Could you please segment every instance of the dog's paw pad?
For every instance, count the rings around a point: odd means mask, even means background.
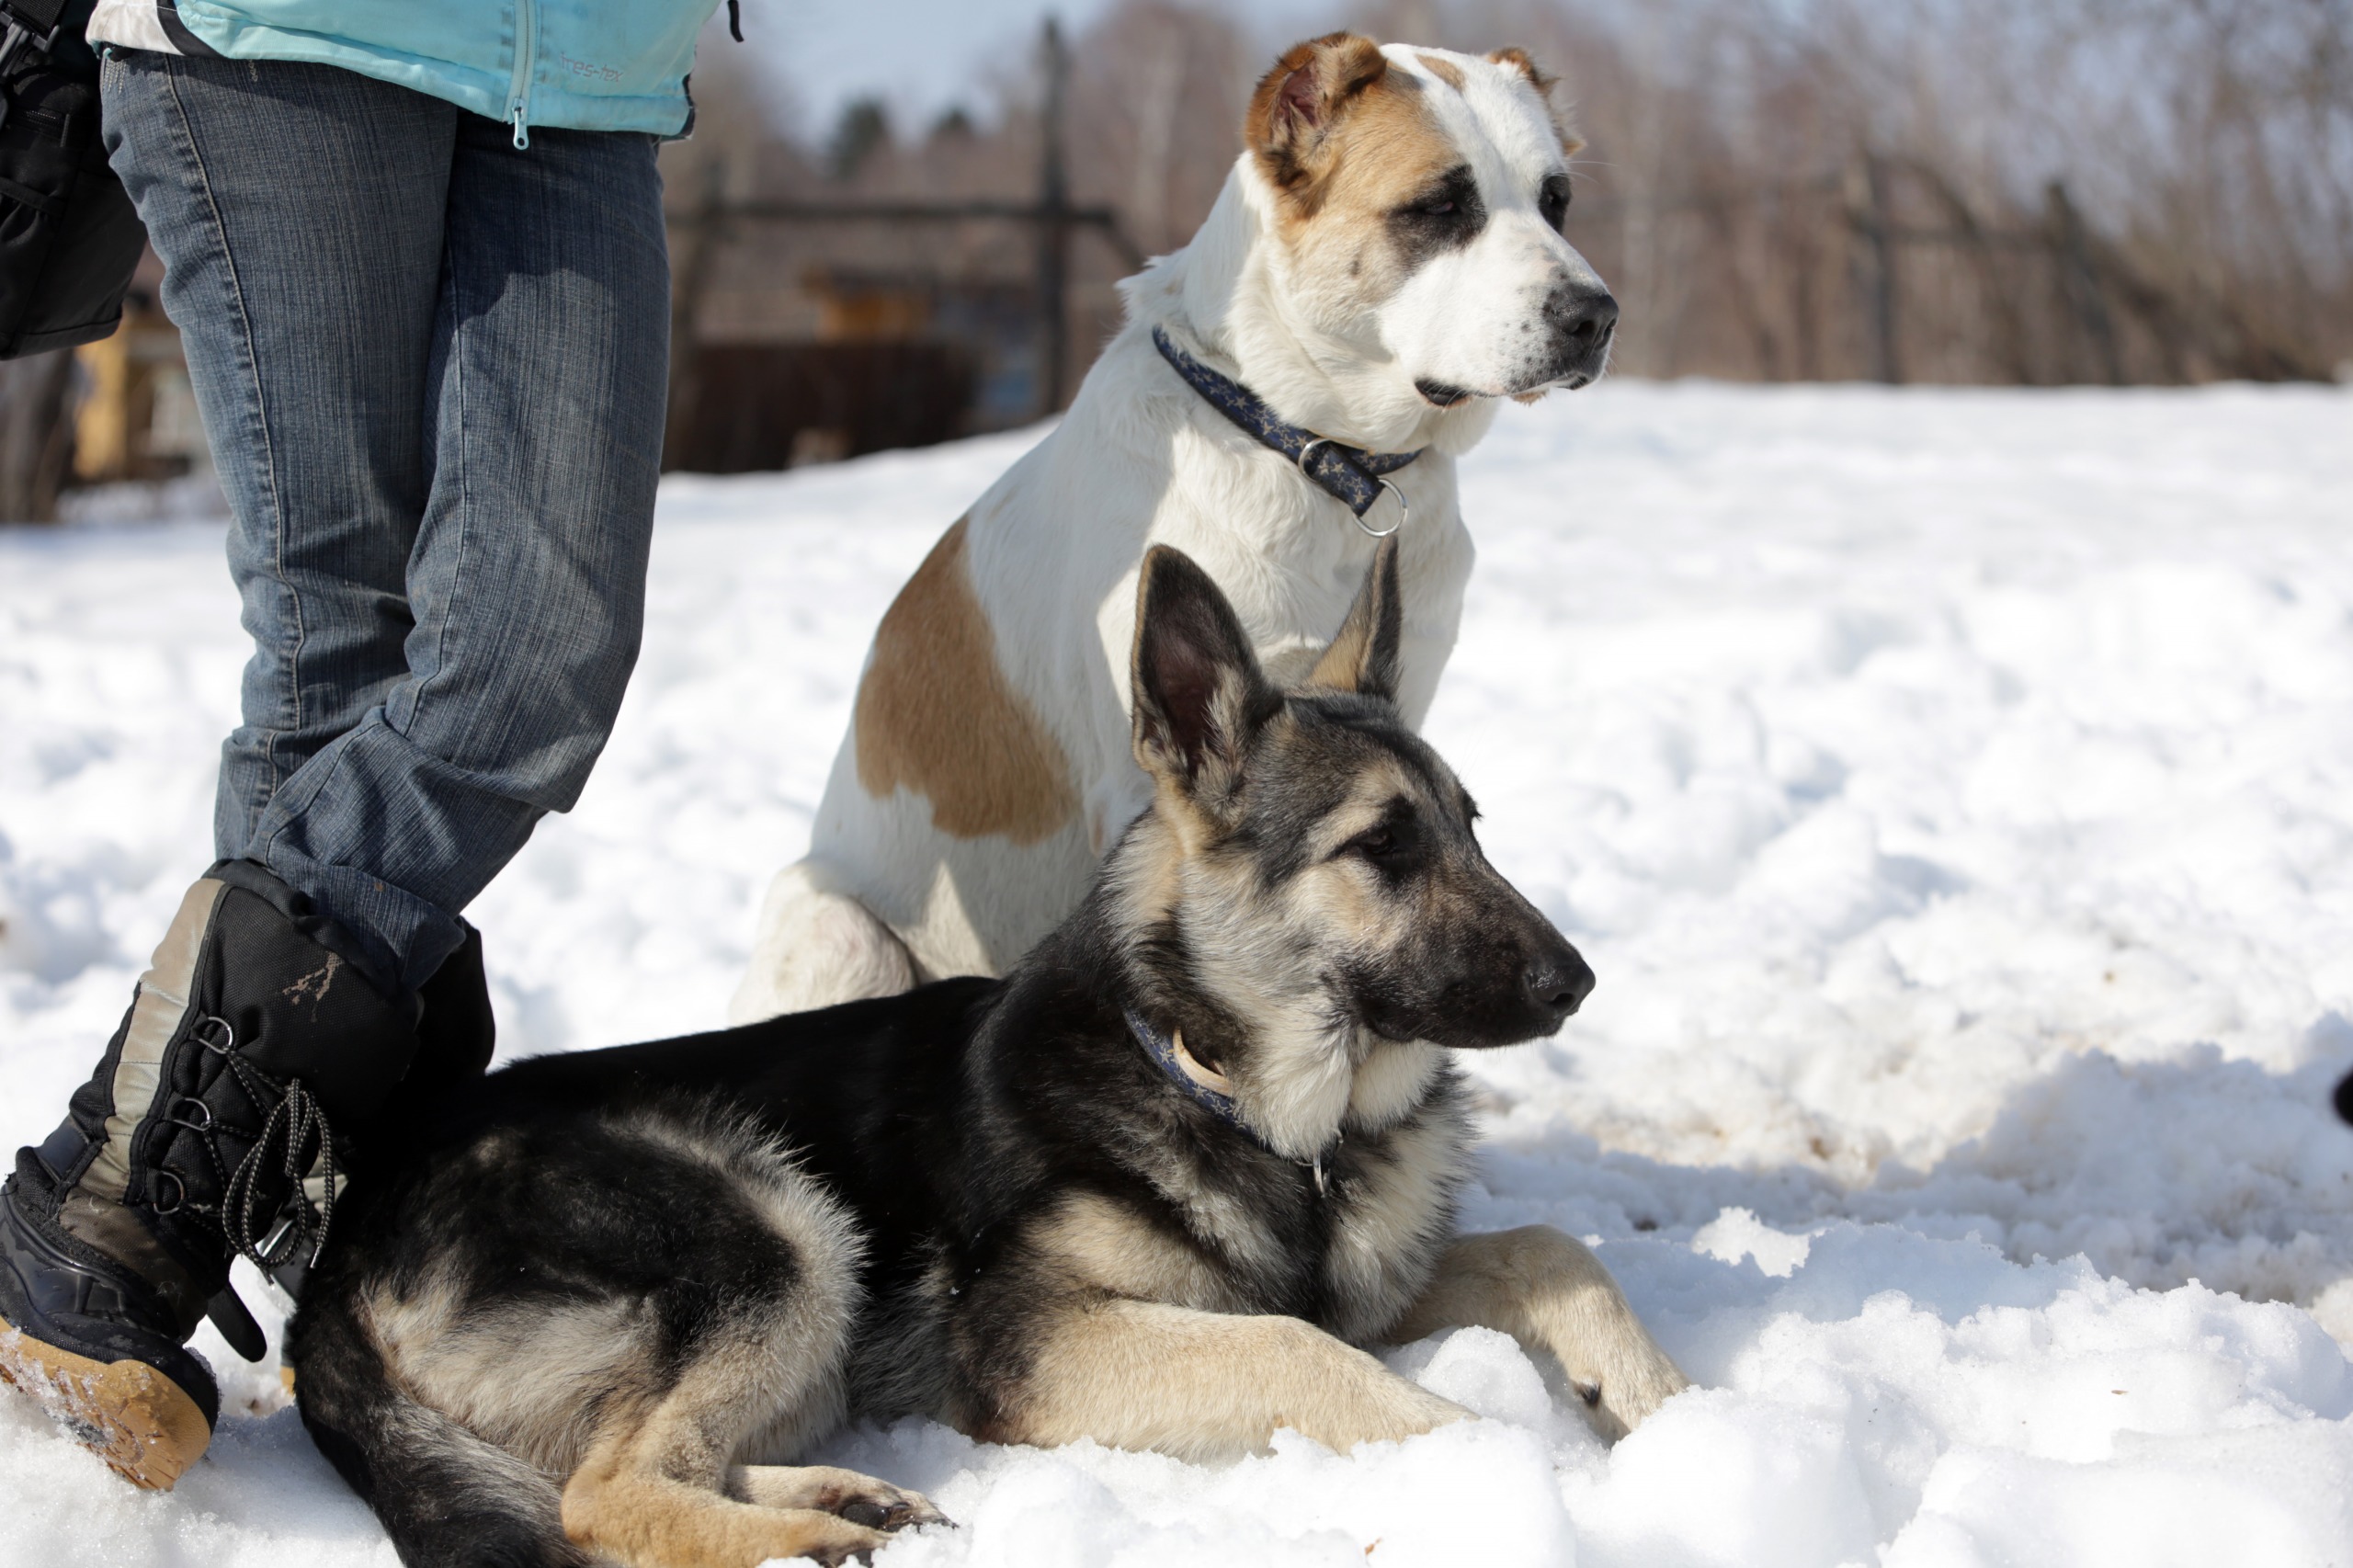
[[[915,1526],[937,1525],[952,1526],[954,1522],[926,1500],[910,1494],[906,1498],[892,1506],[880,1528],[892,1532]]]
[[[848,1523],[890,1534],[915,1526],[951,1523],[947,1517],[918,1494],[894,1490],[890,1493],[863,1495],[840,1503],[832,1512]]]

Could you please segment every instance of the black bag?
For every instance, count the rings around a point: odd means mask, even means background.
[[[70,7],[85,19],[90,6],[65,0],[0,0],[0,360],[71,347],[108,336],[120,321],[122,302],[145,244],[145,233],[127,193],[108,163],[100,135],[100,107],[95,65],[75,27],[61,40],[60,16]]]

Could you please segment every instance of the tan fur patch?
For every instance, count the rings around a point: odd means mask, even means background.
[[[1345,692],[1357,692],[1372,646],[1373,627],[1370,620],[1352,613],[1338,635],[1302,683]]]
[[[1202,1462],[1264,1449],[1275,1430],[1290,1426],[1343,1453],[1362,1441],[1401,1439],[1468,1416],[1469,1413],[1391,1371],[1378,1360],[1295,1317],[1205,1312],[1153,1301],[1112,1300],[1067,1307],[1041,1335],[1016,1409],[981,1436],[990,1440],[1052,1445],[1086,1438],[1130,1449],[1151,1449]]]
[[[1690,1383],[1651,1336],[1606,1268],[1585,1245],[1549,1226],[1532,1225],[1506,1232],[1460,1236],[1442,1257],[1427,1290],[1391,1333],[1396,1343],[1409,1343],[1451,1326],[1480,1325],[1508,1334],[1532,1353],[1551,1353],[1586,1398],[1586,1421],[1608,1441],[1622,1436]]]
[[[1282,194],[1286,238],[1298,239],[1300,226],[1336,208],[1348,221],[1317,225],[1317,243],[1346,248],[1360,246],[1386,212],[1424,191],[1437,176],[1462,161],[1461,153],[1427,110],[1423,80],[1406,72],[1391,72],[1372,40],[1336,33],[1290,50],[1259,85],[1245,125],[1245,137],[1267,177]]]
[[[946,532],[883,616],[855,707],[856,755],[859,783],[878,799],[903,786],[930,801],[934,826],[959,839],[1000,835],[1019,846],[1038,843],[1072,820],[1080,806],[1066,758],[1029,702],[1006,681],[997,662],[994,632],[973,592],[965,553],[966,524],[961,518]]]
[[[1147,1223],[1108,1199],[1081,1192],[1067,1198],[1039,1229],[1033,1244],[1040,1255],[1053,1259],[1075,1284],[1120,1296],[1154,1300],[1211,1311],[1244,1311],[1246,1301],[1220,1268],[1185,1243]]]
[[[637,1568],[743,1568],[773,1559],[809,1556],[837,1562],[855,1552],[871,1552],[888,1540],[879,1532],[810,1507],[774,1507],[733,1500],[720,1489],[731,1478],[724,1434],[733,1422],[711,1420],[713,1410],[732,1403],[719,1388],[758,1368],[733,1366],[724,1356],[695,1364],[672,1394],[639,1419],[611,1423],[563,1489],[562,1517],[565,1534],[576,1545]]]
[[[1181,900],[1187,851],[1178,829],[1172,824],[1174,790],[1161,785],[1165,798],[1131,829],[1122,855],[1107,865],[1107,875],[1116,893],[1108,905],[1125,943],[1141,941],[1147,928],[1167,916]]]
[[[1441,81],[1459,91],[1466,85],[1466,80],[1460,67],[1453,62],[1443,57],[1425,52],[1417,52],[1416,59],[1422,65]]]
[[[437,1275],[408,1297],[396,1297],[387,1288],[371,1290],[360,1301],[360,1320],[398,1383],[416,1401],[441,1412],[548,1475],[566,1475],[594,1442],[599,1427],[651,1398],[659,1380],[642,1338],[646,1324],[623,1303],[608,1301],[556,1311],[511,1310],[462,1321],[459,1283]]]
[[[1388,79],[1387,62],[1373,40],[1337,31],[1297,45],[1286,52],[1256,87],[1244,121],[1244,142],[1254,152],[1268,179],[1286,191],[1313,175],[1313,161],[1328,143],[1336,126],[1367,89]]]
[[[1370,224],[1379,224],[1389,211],[1423,194],[1437,177],[1463,161],[1461,153],[1428,111],[1422,82],[1409,74],[1391,74],[1367,90],[1332,137],[1312,191],[1316,201],[1300,216],[1336,208]]]

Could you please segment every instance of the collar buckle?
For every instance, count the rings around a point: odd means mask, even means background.
[[[1176,346],[1165,328],[1154,326],[1152,338],[1162,356],[1186,383],[1228,420],[1270,449],[1290,458],[1302,476],[1348,507],[1360,530],[1378,540],[1395,533],[1410,517],[1403,492],[1385,476],[1413,462],[1420,453],[1370,453],[1285,422],[1249,389],[1212,369]],[[1363,520],[1384,489],[1398,500],[1399,520],[1385,530],[1373,528]]]

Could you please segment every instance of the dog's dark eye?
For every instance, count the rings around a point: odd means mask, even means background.
[[[1429,256],[1467,245],[1482,232],[1488,214],[1473,176],[1467,164],[1449,170],[1411,200],[1391,211],[1388,223],[1408,265],[1416,265]]]
[[[1570,182],[1566,175],[1554,175],[1547,177],[1539,191],[1539,214],[1556,233],[1563,227],[1572,195]]]
[[[1343,853],[1353,853],[1381,867],[1392,868],[1400,866],[1410,859],[1416,842],[1415,828],[1410,817],[1392,816],[1358,835],[1346,847]]]

